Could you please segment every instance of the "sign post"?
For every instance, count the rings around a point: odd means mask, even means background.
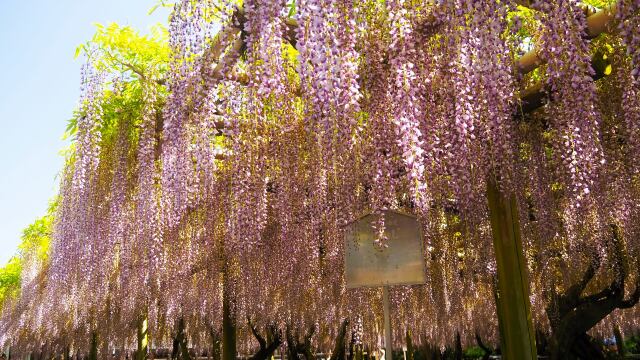
[[[385,360],[392,360],[392,349],[390,312],[389,290],[389,286],[384,286],[383,289],[384,319],[385,353]]]
[[[426,280],[421,226],[415,216],[393,211],[383,211],[382,215],[372,214],[365,215],[349,225],[345,235],[345,276],[347,288],[372,287],[383,287],[384,332],[385,360],[392,360],[392,338],[390,312],[389,285],[403,285],[424,284]],[[377,236],[374,226],[379,216],[384,216],[385,224],[386,247],[380,247],[375,244]]]

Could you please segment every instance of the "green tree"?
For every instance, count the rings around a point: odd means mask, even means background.
[[[45,215],[37,219],[23,230],[20,243],[18,247],[18,254],[11,258],[7,264],[0,269],[0,308],[2,308],[7,300],[18,296],[20,291],[21,284],[23,276],[23,269],[26,267],[33,267],[38,271],[47,262],[51,243],[53,227],[54,215],[57,206],[57,202],[53,201],[50,205]]]

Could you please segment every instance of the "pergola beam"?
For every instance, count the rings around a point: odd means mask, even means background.
[[[587,27],[585,30],[585,38],[592,39],[605,32],[614,31],[613,24],[618,6],[615,3],[607,7],[587,16]],[[547,94],[544,88],[544,84],[540,82],[522,92],[521,96],[523,113],[529,113],[544,105]],[[516,66],[520,74],[524,75],[534,70],[546,62],[538,54],[537,50],[533,49],[525,54],[517,61]],[[245,15],[243,8],[238,7],[233,15],[234,19],[234,25],[225,29],[222,34],[217,40],[224,39],[229,36],[235,36],[244,29]],[[284,20],[286,27],[284,37],[294,48],[297,44],[296,38],[298,23],[295,19],[288,18]],[[218,58],[224,49],[221,45],[221,41],[216,41],[212,47],[213,58]],[[599,64],[594,61],[593,66],[596,71],[594,78],[596,80],[606,75],[603,69],[598,66]],[[222,76],[221,71],[223,64],[222,60],[216,67],[213,72],[215,78],[219,80]],[[242,35],[236,41],[231,52],[240,50],[244,45],[238,42],[245,42]],[[531,2],[530,0],[516,0],[517,4],[522,6],[529,7]],[[234,62],[238,56],[232,56]]]
[[[220,59],[213,70],[205,76],[205,82],[210,83],[206,79],[213,80],[220,80],[223,76],[222,72],[223,68],[238,59],[242,50],[246,46],[244,40],[244,24],[246,19],[243,7],[237,7],[232,16],[232,24],[221,31],[205,55],[212,62],[216,59]],[[592,39],[603,33],[615,30],[613,25],[618,5],[615,3],[586,17],[587,27],[585,31],[585,38]],[[520,114],[530,113],[543,106],[547,102],[548,93],[543,82],[539,82],[525,90],[520,94],[521,103]],[[524,55],[515,63],[520,74],[527,74],[546,62],[539,56],[537,50],[533,49]],[[284,39],[295,47],[297,43],[297,29],[299,25],[296,19],[286,18],[284,22],[285,26]],[[593,80],[597,80],[607,75],[605,69],[607,64],[603,67],[602,59],[596,57],[591,64],[596,72]],[[221,116],[216,122],[216,128],[220,130],[224,129],[224,121]],[[515,0],[518,5],[529,7],[531,0]],[[224,53],[229,45],[226,39],[235,38],[229,50]],[[224,159],[225,155],[218,155],[217,159]],[[210,66],[211,62],[205,62],[205,66]],[[204,67],[201,73],[206,74],[206,70]]]
[[[616,14],[617,6],[615,3],[608,7],[600,10],[588,16],[586,20],[587,24],[587,28],[585,30],[585,37],[588,39],[592,39],[605,32],[609,32],[613,30],[612,24]],[[523,75],[528,73],[534,70],[541,65],[545,64],[547,62],[539,56],[537,51],[535,48],[523,55],[517,62],[518,71]]]
[[[585,30],[585,36],[588,40],[594,38],[605,32],[610,32],[614,29],[612,25],[618,8],[617,2],[586,17],[587,26]],[[517,62],[517,68],[521,74],[526,74],[534,70],[541,65],[545,63],[539,56],[535,48],[522,56]],[[296,36],[298,24],[297,20],[290,18],[286,18],[284,22],[286,26],[284,37],[294,48],[297,44]],[[243,8],[238,7],[233,15],[235,22],[234,26],[228,27],[226,31],[238,33],[243,30],[245,20],[245,14]],[[529,7],[532,1],[528,0],[517,0],[516,3],[522,6]],[[219,52],[219,45],[213,48]]]
[[[521,108],[517,110],[519,113],[524,114],[530,113],[545,105],[548,100],[549,92],[546,88],[546,85],[544,81],[540,81],[521,92],[520,96],[521,102]],[[610,74],[608,70],[610,63],[602,53],[597,52],[592,59],[591,65],[595,72],[592,77],[594,81],[596,81]]]

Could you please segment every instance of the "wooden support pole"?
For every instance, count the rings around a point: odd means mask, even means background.
[[[385,285],[383,288],[383,301],[384,323],[384,341],[385,351],[384,360],[392,360],[393,347],[392,340],[392,335],[390,313],[390,305],[389,290],[389,286]]]
[[[497,311],[501,326],[501,346],[503,358],[509,360],[533,360],[537,359],[535,340],[530,307],[528,278],[519,226],[518,210],[514,195],[506,196],[499,190],[495,181],[489,180],[487,190],[493,240],[497,266],[498,284],[498,292]]]
[[[148,351],[148,343],[149,339],[148,334],[148,321],[146,316],[141,316],[138,322],[137,337],[138,345],[136,353],[136,360],[143,360],[147,359]]]

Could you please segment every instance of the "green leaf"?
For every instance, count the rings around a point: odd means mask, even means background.
[[[292,0],[290,6],[289,4],[289,8],[288,17],[294,17],[296,13],[296,0]]]
[[[161,4],[157,4],[155,5],[148,11],[148,15],[152,15],[157,9],[157,8],[161,6]]]

